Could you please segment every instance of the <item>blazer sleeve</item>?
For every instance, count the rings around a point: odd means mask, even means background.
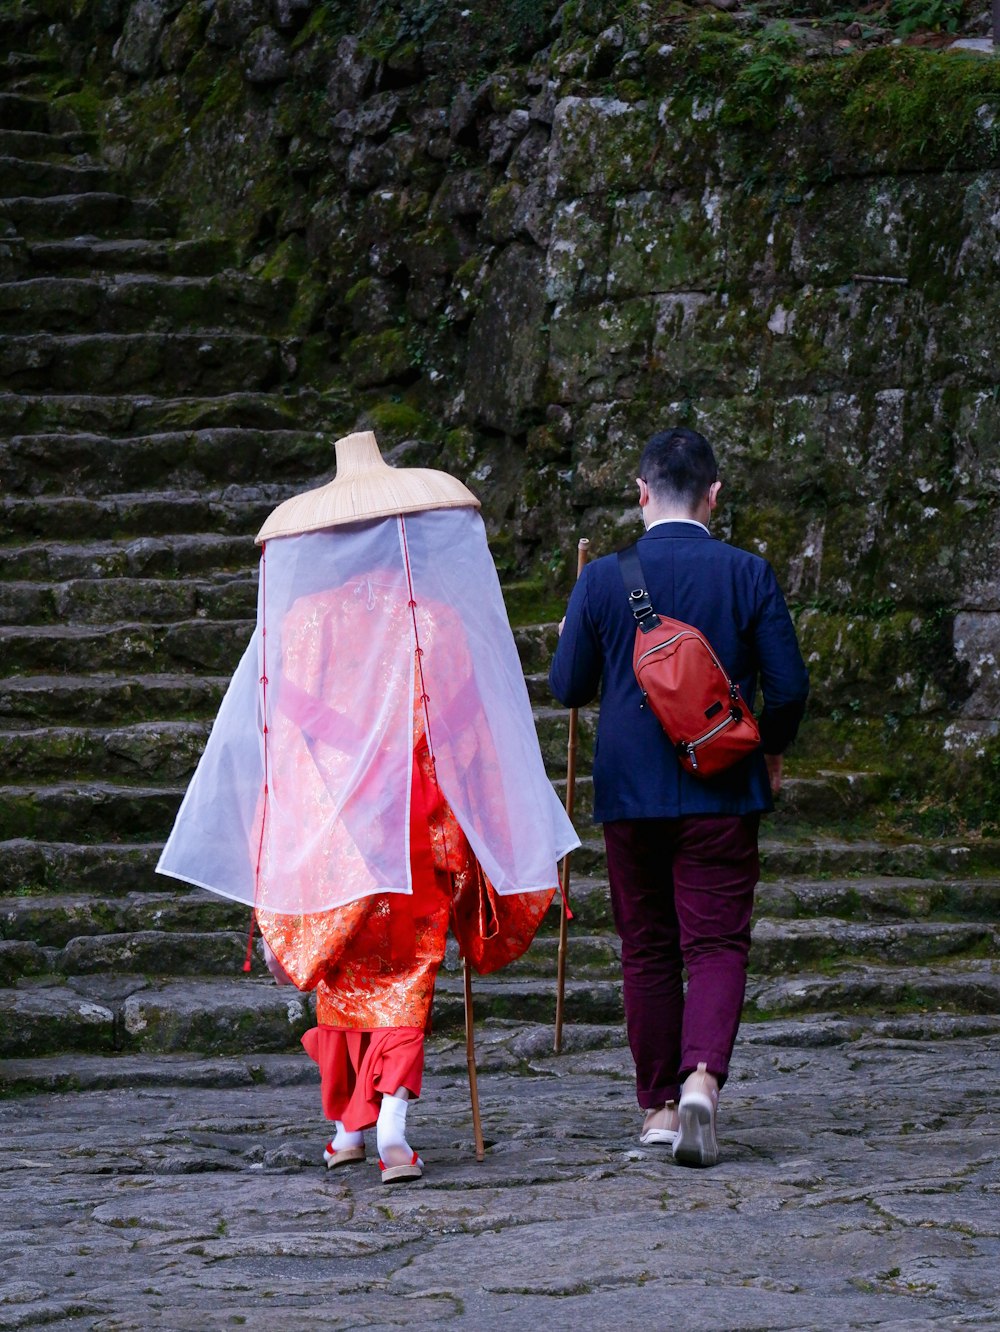
[[[585,567],[575,585],[569,601],[566,617],[549,673],[549,686],[555,698],[567,707],[579,707],[590,703],[598,693],[603,667],[603,652],[590,610],[591,565]]]
[[[804,712],[809,690],[809,680],[787,605],[771,566],[765,563],[758,589],[759,609],[755,630],[755,642],[764,707],[758,720],[764,753],[780,755],[794,739]]]

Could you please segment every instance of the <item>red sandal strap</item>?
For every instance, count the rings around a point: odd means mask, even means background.
[[[414,1151],[409,1165],[417,1165],[419,1158],[418,1153]],[[380,1157],[379,1160],[379,1164],[380,1172],[390,1168],[398,1168],[396,1167],[387,1167]]]

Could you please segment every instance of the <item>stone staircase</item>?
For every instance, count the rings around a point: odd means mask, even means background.
[[[86,135],[51,133],[45,101],[32,95],[31,62],[13,60],[0,99],[0,478],[3,522],[0,564],[0,1089],[71,1086],[85,1076],[123,1082],[160,1075],[179,1057],[257,1056],[293,1048],[310,1021],[310,997],[275,987],[257,960],[251,977],[242,974],[248,911],[154,874],[157,855],[254,619],[256,559],[252,535],[274,504],[331,472],[324,397],[298,384],[285,285],[240,273],[226,241],[180,238],[176,213],[156,200],[134,199],[92,156]],[[875,814],[891,798],[878,774],[811,771],[803,763],[767,829],[745,1037],[805,1044],[849,1040],[870,1029],[922,1037],[1000,1028],[998,929],[1000,851],[994,846],[920,842],[888,835]],[[621,1041],[620,988],[600,839],[589,829],[590,783],[582,778],[576,796],[585,843],[574,859],[574,923],[570,948],[567,1045]],[[553,1020],[557,913],[554,909],[534,949],[506,973],[476,983],[477,1013],[486,1021],[548,1024]],[[545,757],[558,788],[565,761],[566,713],[553,706],[544,684],[556,627],[545,623],[516,629]],[[434,1026],[447,1039],[462,1019],[460,964],[451,951],[439,985]],[[595,717],[581,715],[582,768],[587,772]]]

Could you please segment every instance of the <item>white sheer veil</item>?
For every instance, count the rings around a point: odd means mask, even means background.
[[[296,914],[319,911],[375,893],[410,891],[409,810],[414,735],[424,721],[440,785],[486,874],[501,894],[552,888],[557,883],[557,861],[578,839],[544,771],[524,679],[481,518],[472,508],[453,508],[372,520],[268,541],[261,556],[257,629],[232,680],[157,870],[269,911]]]

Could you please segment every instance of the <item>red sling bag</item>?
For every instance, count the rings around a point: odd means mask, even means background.
[[[755,719],[706,638],[691,624],[658,615],[652,607],[635,545],[618,553],[620,571],[636,626],[633,667],[642,695],[641,707],[648,703],[674,747],[679,762],[690,774],[707,779],[729,768],[760,747],[760,735]]]

